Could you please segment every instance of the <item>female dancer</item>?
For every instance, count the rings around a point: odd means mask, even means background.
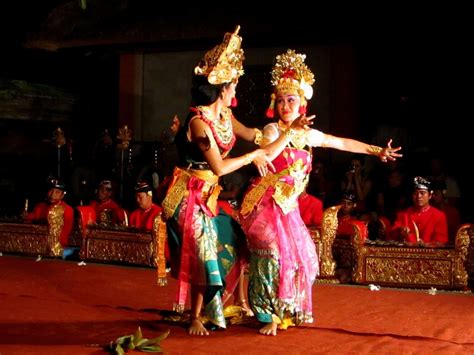
[[[369,145],[352,139],[336,137],[314,129],[296,131],[292,127],[294,121],[306,111],[306,102],[312,95],[313,74],[304,62],[306,56],[290,50],[277,57],[272,72],[272,83],[274,87],[271,105],[266,115],[272,116],[275,103],[279,122],[269,124],[264,128],[261,147],[268,147],[283,136],[288,137],[288,143],[281,153],[277,150],[269,148],[275,171],[256,179],[245,194],[241,209],[241,223],[247,238],[250,251],[249,292],[250,305],[258,320],[265,324],[260,330],[261,335],[277,335],[277,327],[284,330],[290,325],[297,325],[303,322],[312,322],[312,286],[319,271],[317,253],[309,233],[301,218],[298,206],[298,197],[305,189],[311,169],[312,156],[311,147],[329,147],[351,152],[369,154],[377,156],[383,161],[394,160],[402,155],[397,153],[401,148],[392,148],[390,139],[386,148]]]

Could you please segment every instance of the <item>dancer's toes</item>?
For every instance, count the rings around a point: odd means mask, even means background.
[[[189,335],[194,335],[205,336],[209,335],[209,333],[206,329],[202,323],[198,318],[195,318],[191,320],[190,328],[189,326],[188,331]]]
[[[263,335],[269,335],[276,336],[277,334],[277,323],[271,322],[272,323],[268,323],[263,327],[259,330],[259,333]]]

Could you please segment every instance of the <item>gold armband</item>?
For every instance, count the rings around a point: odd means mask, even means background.
[[[253,154],[249,153],[248,153],[244,155],[244,165],[247,165],[253,162],[254,159]]]
[[[261,130],[257,129],[258,128],[253,128],[253,129],[255,133],[254,143],[257,145],[260,145],[262,140],[263,135]]]
[[[382,153],[383,149],[383,148],[374,145],[370,145],[368,149],[369,152],[374,155],[378,156]]]

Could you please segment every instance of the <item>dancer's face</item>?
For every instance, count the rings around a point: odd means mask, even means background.
[[[300,98],[298,95],[289,94],[285,95],[278,95],[276,99],[276,105],[278,114],[281,120],[286,123],[290,123],[294,120],[299,117]]]

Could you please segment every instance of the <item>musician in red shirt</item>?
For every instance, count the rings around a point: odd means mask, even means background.
[[[446,217],[444,213],[436,208],[430,205],[430,199],[432,196],[432,191],[430,188],[430,182],[422,177],[418,176],[414,178],[414,188],[412,196],[413,206],[405,210],[398,213],[391,232],[390,233],[390,239],[401,240],[411,243],[421,242],[423,244],[430,247],[443,246],[448,242],[448,230]]]
[[[113,188],[111,180],[102,180],[99,184],[97,191],[97,195],[96,199],[90,203],[90,207],[94,209],[96,216],[96,223],[100,224],[109,225],[123,225],[125,218],[125,212],[112,198],[113,192]]]
[[[364,221],[359,220],[354,214],[354,211],[357,206],[356,199],[357,198],[355,192],[352,190],[346,190],[342,192],[342,197],[340,203],[341,207],[338,212],[338,222],[337,237],[351,237],[354,233],[354,226],[358,226],[360,233],[360,242],[364,243],[368,236],[368,232],[367,225]]]
[[[153,203],[152,198],[153,197],[152,188],[147,182],[141,182],[136,185],[135,190],[136,201],[139,207],[131,213],[129,225],[138,229],[151,231],[153,229],[153,225],[155,217],[162,211],[161,207]]]
[[[337,235],[353,235],[353,222],[358,220],[353,214],[354,209],[357,205],[355,201],[356,197],[355,193],[352,191],[343,191],[340,203],[341,207],[338,212],[338,224]]]
[[[64,210],[63,225],[59,242],[63,248],[68,246],[69,242],[69,236],[73,228],[74,214],[72,207],[63,201],[66,192],[64,183],[58,179],[53,178],[48,181],[48,191],[46,200],[35,205],[33,210],[25,216],[25,222],[31,222],[48,223],[48,215],[51,209],[57,205],[62,206]]]

